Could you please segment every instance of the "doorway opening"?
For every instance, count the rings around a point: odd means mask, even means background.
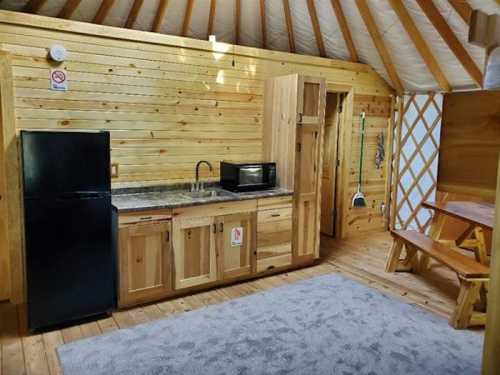
[[[343,113],[345,94],[337,92],[327,92],[325,114],[324,139],[323,160],[321,194],[321,220],[320,231],[324,234],[333,237],[337,237],[339,233],[339,215],[340,215],[338,194],[339,190],[338,186],[340,161],[339,153],[340,145],[340,137],[343,120]]]

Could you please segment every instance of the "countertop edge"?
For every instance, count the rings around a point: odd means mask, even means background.
[[[135,207],[121,208],[113,202],[112,204],[117,210],[119,214],[147,211],[167,209],[173,209],[187,207],[198,206],[221,203],[243,201],[255,199],[261,199],[288,196],[292,196],[294,192],[286,189],[280,189],[275,191],[268,191],[245,193],[239,193],[242,195],[236,196],[217,197],[217,199],[207,200],[195,200],[188,202],[184,202],[164,204],[142,205]]]

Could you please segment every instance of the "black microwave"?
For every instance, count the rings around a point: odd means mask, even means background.
[[[272,162],[256,162],[234,163],[226,162],[222,161],[220,164],[220,176],[221,186],[225,189],[237,192],[264,190],[276,187],[276,164]]]

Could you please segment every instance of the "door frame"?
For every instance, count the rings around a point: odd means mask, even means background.
[[[349,206],[347,203],[349,187],[349,166],[351,158],[351,140],[350,135],[352,131],[353,106],[354,100],[354,90],[352,86],[348,85],[338,84],[327,81],[326,86],[327,95],[332,94],[343,95],[342,109],[337,136],[337,154],[338,164],[336,168],[334,204],[335,215],[334,219],[335,231],[335,238],[341,239],[345,238],[344,220],[347,216]],[[321,157],[324,157],[324,152]]]

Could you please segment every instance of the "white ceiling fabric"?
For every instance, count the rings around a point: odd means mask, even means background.
[[[367,0],[368,4],[406,91],[412,92],[439,91],[439,87],[387,0]],[[437,60],[447,79],[455,90],[474,88],[474,82],[467,73],[414,0],[402,0]],[[370,65],[389,82],[387,73],[360,15],[354,0],[340,0],[360,61]],[[326,51],[327,57],[348,60],[349,54],[329,0],[314,0]],[[305,0],[289,0],[297,54],[318,55],[319,53]],[[288,35],[284,16],[282,0],[266,0],[266,9],[267,45],[269,49],[288,51]],[[241,0],[241,20],[239,44],[256,47],[262,46],[260,10],[258,0]],[[480,69],[484,69],[484,50],[467,43],[468,27],[446,0],[432,0]],[[217,0],[214,30],[218,41],[234,43],[235,39],[234,13],[235,9],[235,0]],[[162,33],[177,35],[181,33],[186,4],[186,0],[170,0],[161,29]],[[206,35],[210,0],[195,0],[188,36],[205,39]],[[112,26],[123,26],[134,0],[117,0],[103,23]],[[150,30],[159,0],[145,0],[134,27],[140,30]],[[98,8],[101,0],[83,0],[73,15],[71,19],[90,22]],[[495,13],[500,14],[500,7],[495,0],[468,0],[473,9],[480,9],[489,14]],[[56,16],[67,0],[48,0],[38,14]],[[21,10],[28,0],[0,0],[0,9]]]

